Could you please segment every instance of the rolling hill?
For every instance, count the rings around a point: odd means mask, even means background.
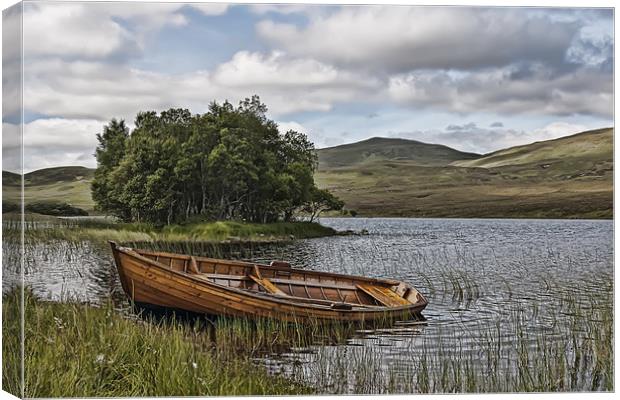
[[[319,150],[319,169],[314,178],[320,187],[327,188],[345,201],[347,208],[356,210],[362,216],[445,217],[521,217],[544,218],[612,218],[613,211],[613,127],[552,140],[506,149],[485,155],[467,154],[466,158],[450,160],[450,156],[458,157],[458,151],[446,152],[449,156],[421,162],[415,157],[363,157],[362,161],[352,162],[351,150],[359,143]],[[387,151],[381,154],[391,154],[395,142],[390,141]],[[401,142],[404,147],[414,146],[418,143]],[[380,146],[376,145],[373,151],[380,152]],[[346,161],[338,163],[339,158]]]
[[[94,169],[77,166],[68,166],[43,169],[24,174],[24,196],[26,204],[35,201],[62,201],[90,212],[94,210],[94,203],[91,197],[90,184],[94,176]],[[20,175],[3,170],[3,201],[19,202],[20,186]]]
[[[445,165],[457,160],[467,160],[480,158],[479,154],[461,152],[443,145],[429,144],[417,141],[395,138],[385,138],[376,137],[362,141],[319,150],[319,169],[324,169],[342,167],[361,166],[377,162],[396,161],[409,161],[418,165],[432,166]]]
[[[345,201],[347,209],[354,209],[362,216],[451,217],[613,218],[613,127],[585,132],[563,138],[514,147],[483,155],[462,152],[445,146],[400,139],[374,138],[355,143],[318,150],[319,166],[314,179],[320,187],[329,189]],[[95,170],[82,167],[59,167],[35,171],[25,175],[25,203],[37,200],[60,200],[93,213],[94,206],[89,189]],[[19,197],[20,176],[3,170],[3,199],[16,202]]]
[[[539,163],[550,163],[572,159],[588,160],[595,162],[602,160],[612,161],[613,148],[613,128],[601,129],[583,132],[552,140],[537,142],[527,145],[512,147],[494,152],[475,159],[454,161],[453,165],[468,167],[479,167],[490,168],[508,165],[519,165]]]

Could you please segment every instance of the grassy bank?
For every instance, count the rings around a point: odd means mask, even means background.
[[[219,222],[200,223],[181,226],[179,225],[172,225],[164,227],[161,232],[167,239],[172,240],[186,238],[197,239],[220,240],[240,239],[251,240],[309,238],[334,235],[336,232],[331,228],[323,226],[317,223],[303,222],[281,222],[266,224],[246,223],[230,221],[217,221]]]
[[[100,241],[114,240],[121,242],[156,241],[191,241],[214,242],[232,241],[265,242],[330,236],[338,233],[333,229],[316,223],[304,222],[281,222],[264,224],[229,221],[203,222],[181,225],[169,225],[159,228],[147,224],[129,223],[118,223],[106,220],[88,219],[81,219],[70,220],[32,214],[26,216],[26,227],[28,235],[35,239],[63,239],[73,241],[87,240]],[[16,232],[21,228],[16,216],[5,215],[5,233]]]
[[[309,389],[290,380],[275,376],[269,376],[264,369],[256,367],[243,353],[232,354],[214,349],[212,338],[196,323],[182,323],[171,320],[160,321],[125,318],[109,305],[98,308],[72,302],[64,303],[39,302],[26,292],[25,299],[25,397],[96,397],[253,395],[278,395],[308,393]],[[5,319],[3,321],[4,338],[3,342],[4,364],[3,373],[4,389],[19,394],[19,362],[19,319]],[[18,307],[19,293],[14,292],[3,298],[3,311],[6,316]]]

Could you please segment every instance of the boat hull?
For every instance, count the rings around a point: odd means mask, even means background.
[[[162,265],[138,254],[113,245],[113,251],[122,287],[132,302],[161,307],[179,309],[195,313],[250,318],[268,318],[288,321],[307,322],[312,320],[331,321],[376,321],[386,319],[408,319],[420,313],[427,304],[425,299],[414,304],[397,307],[378,307],[374,309],[336,309],[323,305],[298,303],[282,297],[254,294],[238,289],[207,282],[189,274],[169,269]]]

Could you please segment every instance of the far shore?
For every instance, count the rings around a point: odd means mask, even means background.
[[[43,239],[63,239],[75,241],[82,240],[105,241],[112,240],[122,242],[151,241],[198,241],[218,243],[244,242],[255,243],[285,241],[338,235],[343,233],[315,222],[301,221],[268,223],[264,224],[235,221],[214,221],[167,225],[158,227],[149,224],[117,222],[108,217],[102,216],[74,217],[59,217],[36,214],[25,214],[25,220],[28,237]],[[9,226],[4,225],[4,235],[20,229],[20,215],[16,213],[7,213],[2,216]]]

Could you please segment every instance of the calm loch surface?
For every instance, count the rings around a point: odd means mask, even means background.
[[[590,330],[601,322],[598,311],[613,304],[613,221],[587,220],[523,220],[322,218],[321,223],[339,230],[367,230],[368,234],[301,240],[286,244],[259,246],[234,256],[262,261],[276,258],[290,261],[294,266],[359,275],[393,278],[410,282],[428,298],[429,304],[424,312],[425,322],[401,322],[388,329],[362,330],[338,345],[318,343],[308,348],[291,348],[256,359],[275,373],[289,374],[315,385],[323,392],[375,392],[387,387],[394,391],[450,391],[450,385],[441,381],[447,373],[479,376],[492,374],[501,383],[501,374],[558,354],[574,354],[593,334]],[[122,302],[123,297],[108,247],[87,242],[73,243],[60,241],[32,246],[26,264],[26,280],[39,296],[56,300],[70,294],[84,300],[101,301],[110,297]],[[591,377],[598,372],[576,365],[583,372],[570,378],[577,388],[583,380],[583,390],[604,390],[602,381]],[[421,369],[440,371],[421,381],[419,376]],[[528,354],[532,359],[518,360],[517,350]],[[566,359],[568,364],[584,362],[571,356]],[[496,391],[502,391],[502,384],[497,382]]]

